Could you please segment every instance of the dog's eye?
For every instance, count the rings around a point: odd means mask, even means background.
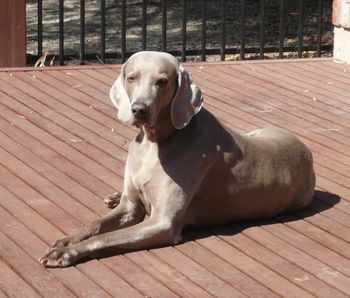
[[[167,84],[168,82],[169,81],[165,78],[162,78],[156,81],[156,85],[163,86]]]
[[[127,76],[127,81],[131,83],[135,81],[136,79],[136,77],[134,76],[129,76],[128,78]]]

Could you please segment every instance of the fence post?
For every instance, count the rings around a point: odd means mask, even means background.
[[[26,27],[25,10],[26,12],[25,0],[1,0],[0,3],[0,67],[5,67],[26,66]]]
[[[350,63],[350,0],[333,0],[333,17],[332,19],[334,27],[334,59],[349,63]]]

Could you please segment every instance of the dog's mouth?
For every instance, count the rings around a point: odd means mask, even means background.
[[[138,127],[136,128],[143,127],[144,127],[148,129],[152,129],[156,126],[155,125],[154,123],[148,123],[150,122],[144,119],[134,119],[131,124],[134,126]]]

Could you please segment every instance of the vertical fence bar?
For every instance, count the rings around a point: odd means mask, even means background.
[[[303,32],[304,14],[304,2],[303,0],[299,0],[299,16],[298,33],[298,58],[302,58],[303,38]]]
[[[81,66],[83,63],[84,65],[85,47],[85,0],[80,0],[80,51],[79,58]]]
[[[187,34],[187,0],[182,0],[182,41],[181,58],[182,62],[185,62],[186,60],[186,52]]]
[[[280,5],[280,9],[279,14],[280,12],[279,32],[279,58],[281,59],[283,58],[284,46],[284,40],[285,22],[285,0],[281,0]]]
[[[122,63],[124,63],[126,59],[126,0],[122,0],[121,5],[121,57]]]
[[[241,5],[240,3],[241,8],[241,12],[240,27],[240,59],[243,60],[245,59],[245,12],[245,0],[241,0]]]
[[[263,0],[261,0],[260,15],[260,55],[260,59],[264,59],[264,55],[265,37],[265,1]]]
[[[148,2],[147,0],[143,0],[142,5],[142,50],[144,50],[145,52],[147,45],[146,47],[147,39],[147,6]]]
[[[317,53],[317,57],[321,57],[321,46],[322,40],[323,26],[322,28],[323,20],[323,0],[319,0],[318,3],[318,16],[317,33]]]
[[[161,51],[165,52],[167,47],[167,43],[166,45],[167,39],[167,0],[162,0],[162,8],[161,6],[162,14],[162,38],[161,47]]]
[[[206,29],[207,11],[207,2],[206,0],[202,0],[202,22],[201,41],[201,61],[205,61],[206,59]]]
[[[226,39],[226,0],[221,0],[221,38],[221,42],[220,57],[221,61],[225,61],[225,57]]]
[[[38,56],[41,57],[42,55],[42,42],[43,44],[42,37],[42,28],[43,24],[42,19],[42,0],[38,0],[37,4],[37,8],[38,26]]]
[[[105,0],[100,0],[100,14],[101,12],[100,21],[100,30],[101,34],[100,41],[100,58],[103,63],[105,63],[105,27],[106,23],[105,21],[106,5]]]
[[[64,0],[59,0],[59,64],[62,65],[64,64]]]

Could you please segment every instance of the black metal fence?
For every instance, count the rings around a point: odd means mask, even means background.
[[[32,44],[31,53],[28,53],[28,63],[32,63],[42,56],[45,49],[43,45],[46,39],[52,38],[45,30],[45,19],[49,13],[58,26],[58,35],[52,34],[58,41],[58,48],[51,46],[47,60],[55,58],[60,65],[71,59],[83,64],[90,60],[99,60],[103,63],[110,62],[123,62],[133,53],[139,50],[155,50],[166,51],[180,57],[183,62],[190,56],[197,56],[204,62],[208,56],[217,56],[218,60],[257,58],[264,59],[268,53],[280,59],[288,56],[301,58],[305,52],[312,52],[312,56],[317,57],[332,50],[331,1],[319,0],[235,0],[216,0],[212,1],[202,0],[193,1],[181,0],[172,1],[164,0],[153,1],[149,0],[130,1],[122,0],[93,0],[95,6],[93,22],[86,16],[88,0],[59,0],[57,7],[45,11],[42,0],[28,0],[32,7],[36,8],[36,24],[27,20],[28,43]],[[87,41],[87,23],[95,32],[94,49],[87,51],[85,46],[92,41]],[[75,15],[74,33],[67,33],[66,26],[72,26],[64,17],[69,3],[70,16]],[[72,41],[64,41],[68,37],[73,35],[75,49],[66,46]],[[148,38],[149,33],[154,34],[150,42]],[[33,42],[37,42],[37,49],[33,49]],[[129,39],[130,32],[132,36],[132,46]]]

